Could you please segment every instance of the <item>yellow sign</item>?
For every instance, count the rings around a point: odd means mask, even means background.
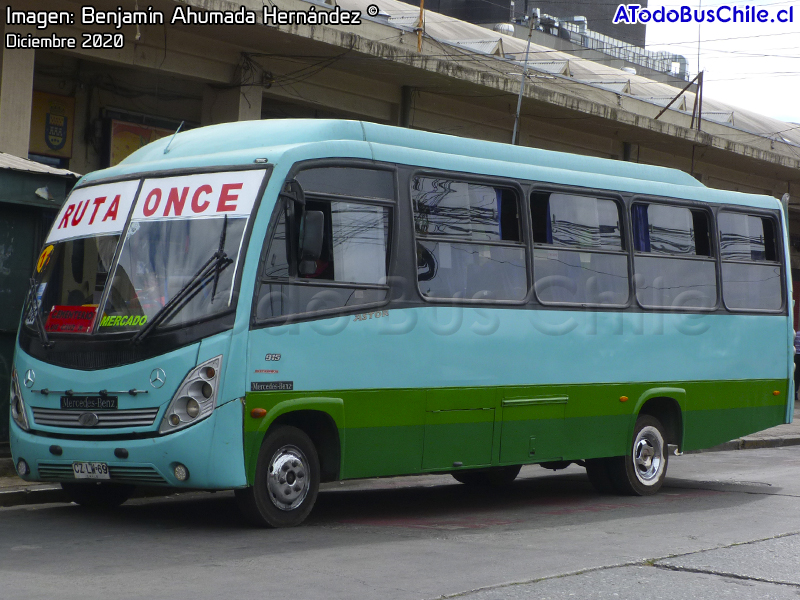
[[[30,153],[42,155],[67,158],[71,157],[74,126],[75,98],[62,96],[42,92],[33,91],[30,143]]]
[[[171,130],[113,120],[112,119],[111,132],[110,157],[110,166],[115,166],[135,151],[156,140],[175,133]]]
[[[41,273],[48,264],[50,260],[54,247],[53,245],[49,245],[44,248],[38,260],[36,269],[37,273]]]

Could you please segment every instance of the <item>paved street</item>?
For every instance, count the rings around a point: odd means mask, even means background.
[[[3,600],[47,598],[249,598],[348,599],[371,598],[426,599],[455,595],[470,600],[561,598],[736,599],[798,598],[800,585],[800,447],[706,453],[677,457],[670,463],[668,483],[659,495],[647,499],[596,495],[578,466],[556,473],[528,466],[510,488],[474,491],[444,476],[407,478],[328,484],[320,495],[317,509],[304,527],[287,530],[252,530],[238,517],[231,493],[187,495],[133,500],[113,514],[93,514],[73,505],[53,504],[0,509],[0,596]]]

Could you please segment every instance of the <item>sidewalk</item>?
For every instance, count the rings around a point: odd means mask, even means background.
[[[67,502],[66,498],[58,484],[50,483],[26,482],[16,476],[12,460],[8,457],[0,457],[0,508],[28,504],[36,504],[60,502]],[[795,403],[795,421],[790,424],[780,425],[757,433],[733,440],[709,449],[697,451],[704,452],[771,448],[787,446],[800,445],[800,403]],[[167,494],[174,491],[164,490]]]

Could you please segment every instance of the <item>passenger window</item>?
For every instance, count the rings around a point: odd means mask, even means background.
[[[658,204],[633,204],[632,217],[635,250],[639,252],[649,252],[655,254],[698,256],[711,256],[708,215],[704,210],[693,210],[683,207]]]
[[[720,233],[720,251],[722,260],[730,260],[760,262],[777,262],[777,257],[774,222],[770,219],[745,214],[733,213],[722,211],[718,217]]]
[[[532,213],[534,225],[534,243],[547,244],[560,247],[618,251],[623,249],[618,205],[611,200],[565,194],[533,193],[532,198]]]
[[[518,201],[513,191],[490,186],[442,178],[416,177],[413,182],[412,191],[412,199],[414,210],[415,230],[418,235],[435,236],[443,236],[471,241],[520,241],[520,231],[518,214]]]
[[[570,304],[625,305],[629,299],[628,260],[624,248],[619,207],[614,200],[560,193],[534,192],[531,196],[531,210],[534,244],[534,288],[541,303]]]
[[[779,310],[782,305],[781,268],[778,260],[777,225],[773,219],[740,213],[721,211],[718,216],[722,270],[723,298],[726,306],[733,310]]]
[[[525,249],[521,242],[521,231],[519,219],[519,201],[515,192],[510,189],[438,177],[414,177],[412,184],[412,202],[417,243],[417,265],[419,290],[424,297],[439,299],[452,298],[481,300],[518,301],[524,299],[528,290]]]
[[[717,288],[716,265],[711,252],[709,216],[706,211],[671,205],[635,203],[631,210],[635,254],[634,261],[634,280],[637,299],[640,305],[651,308],[708,309],[717,305]]]
[[[334,310],[349,306],[383,302],[388,294],[387,275],[388,251],[391,208],[355,198],[335,200],[305,190],[305,204],[280,199],[268,246],[257,302],[256,318],[261,320],[290,315]]]

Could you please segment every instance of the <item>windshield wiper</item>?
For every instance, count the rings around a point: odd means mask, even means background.
[[[217,254],[225,255],[224,250],[228,220],[228,216],[225,214]],[[219,262],[217,262],[211,299],[211,303],[213,304],[213,300],[216,293],[220,274],[223,267],[221,267]]]
[[[44,348],[49,348],[53,346],[53,342],[49,340],[44,323],[42,322],[37,295],[37,289],[38,285],[35,278],[31,278],[27,301],[28,309],[28,315],[33,311],[33,319],[36,331]],[[26,321],[29,319],[26,315]]]
[[[220,273],[234,262],[224,251],[227,226],[227,216],[226,214],[220,239],[219,248],[197,272],[154,316],[147,324],[131,338],[131,344],[139,344],[152,330],[185,307],[209,282],[214,282],[212,301],[216,291]]]

